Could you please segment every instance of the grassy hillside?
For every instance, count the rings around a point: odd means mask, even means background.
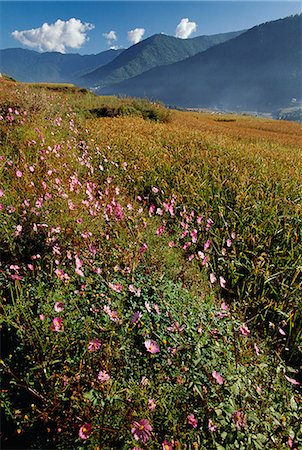
[[[2,360],[3,448],[85,449],[195,449],[212,450],[298,448],[302,442],[299,421],[301,406],[299,367],[301,344],[301,177],[302,173],[301,128],[299,124],[240,116],[167,111],[160,105],[138,100],[98,97],[72,87],[29,85],[1,80],[0,228],[2,320],[3,353]]]

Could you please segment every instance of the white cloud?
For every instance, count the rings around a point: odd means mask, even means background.
[[[117,33],[115,31],[111,30],[111,31],[107,33],[103,33],[103,35],[107,41],[108,45],[110,45],[119,38],[117,38]]]
[[[145,29],[143,28],[136,28],[133,30],[128,31],[127,36],[128,34],[128,40],[134,44],[136,44],[141,41],[145,32]]]
[[[95,25],[88,23],[82,23],[80,19],[71,18],[66,21],[59,19],[53,24],[44,23],[41,27],[29,30],[17,31],[12,32],[13,37],[24,45],[31,48],[36,48],[42,51],[57,51],[63,53],[66,51],[66,47],[73,48],[80,48],[88,39],[86,32],[93,29]]]
[[[194,22],[190,22],[188,18],[183,18],[177,26],[176,28],[176,32],[175,36],[179,38],[184,39],[188,38],[192,33],[196,31],[197,27],[197,24]]]

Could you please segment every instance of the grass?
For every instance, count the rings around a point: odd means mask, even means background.
[[[0,80],[2,152],[0,156],[1,254],[2,332],[7,344],[2,357],[4,384],[2,399],[5,415],[4,445],[27,448],[151,448],[249,449],[298,447],[301,440],[298,424],[300,396],[297,389],[301,344],[301,179],[302,171],[301,126],[295,123],[232,115],[171,111],[145,100],[97,96],[70,86],[31,85]],[[153,429],[146,442],[135,437],[135,423],[146,419]],[[147,346],[151,339],[161,349],[153,354]],[[91,351],[95,339],[99,339],[100,347]]]

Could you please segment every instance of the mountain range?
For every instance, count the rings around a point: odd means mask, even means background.
[[[287,18],[265,23],[249,30],[230,40],[210,48],[191,57],[174,64],[155,68],[138,76],[99,90],[103,94],[114,94],[143,97],[160,100],[167,104],[188,107],[202,107],[235,110],[257,110],[270,112],[288,105],[293,97],[301,102],[302,96],[302,15],[296,15]]]
[[[0,50],[0,71],[11,76],[19,81],[30,82],[75,82],[84,74],[110,62],[123,52],[123,49],[117,50],[108,50],[95,55],[64,54],[57,52],[49,52],[41,53],[30,50],[18,48],[11,48]]]
[[[180,61],[221,43],[240,35],[242,31],[236,32],[225,33],[208,36],[200,36],[193,38],[185,39],[181,39],[163,34],[156,34],[132,46],[123,52],[116,58],[108,64],[97,69],[83,76],[79,81],[82,84],[88,86],[102,86],[111,85],[124,80],[134,77],[155,67],[171,64]]]
[[[0,50],[0,71],[21,81],[34,82],[71,82],[83,87],[89,88],[100,95],[115,95],[144,97],[170,105],[183,107],[272,112],[277,109],[288,107],[293,98],[299,103],[302,99],[302,14],[258,25],[248,30],[197,37],[189,39],[181,39],[161,34],[154,35],[126,49],[104,51],[96,55],[63,54],[55,52],[42,53],[21,49],[10,49]]]

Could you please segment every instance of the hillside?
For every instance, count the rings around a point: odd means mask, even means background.
[[[143,74],[113,86],[106,87],[99,92],[106,94],[117,94],[144,97],[160,100],[168,104],[190,107],[204,107],[234,110],[255,110],[271,112],[282,107],[288,106],[292,98],[302,98],[302,86],[301,82],[302,72],[302,14],[257,26],[231,40],[211,48],[190,58],[168,66],[153,69]]]
[[[187,58],[220,43],[238,36],[242,31],[237,32],[223,33],[210,36],[203,36],[187,39],[181,39],[161,34],[154,35],[125,50],[120,56],[110,63],[105,66],[86,74],[78,80],[79,84],[85,86],[103,86],[116,83],[138,75],[154,67],[170,64]]]
[[[0,158],[0,278],[2,351],[0,369],[2,383],[0,396],[3,407],[1,432],[2,448],[26,449],[179,450],[185,449],[216,450],[254,450],[299,449],[302,444],[300,425],[302,398],[299,390],[301,381],[301,302],[302,224],[301,213],[302,137],[301,124],[235,115],[198,113],[167,110],[161,105],[131,98],[98,97],[83,89],[61,85],[22,84],[0,77],[0,133],[2,144]]]
[[[83,74],[108,63],[121,54],[123,50],[108,50],[95,55],[64,54],[56,52],[50,52],[40,53],[35,51],[18,48],[0,50],[0,72],[5,73],[21,81],[28,82],[73,82]]]

